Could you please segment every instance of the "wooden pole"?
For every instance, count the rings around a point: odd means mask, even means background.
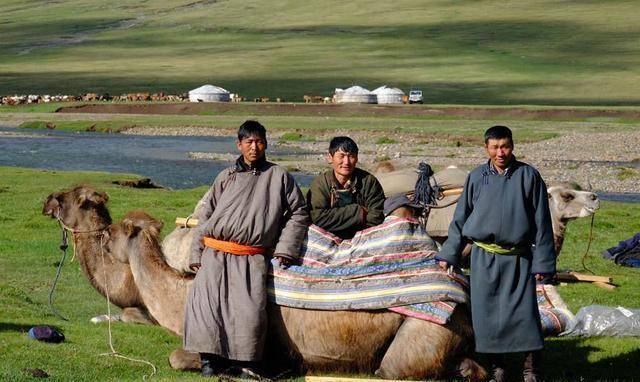
[[[442,194],[443,196],[458,195],[462,194],[463,190],[463,188],[455,188],[453,189],[449,189],[442,191]]]
[[[596,282],[598,281],[594,282],[593,283],[593,284],[603,289],[609,290],[613,290],[616,289],[616,286],[611,284],[602,282]]]
[[[175,221],[176,226],[183,227],[192,228],[197,226],[198,224],[198,219],[186,218],[177,217]]]
[[[591,282],[612,283],[612,277],[587,275],[574,272],[557,272],[557,279],[560,281],[578,281]]]

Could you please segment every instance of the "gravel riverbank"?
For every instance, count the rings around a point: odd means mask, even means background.
[[[618,132],[614,133],[576,133],[533,143],[518,143],[516,138],[515,154],[521,160],[531,164],[538,168],[547,183],[560,182],[574,182],[599,192],[614,193],[640,193],[640,132]],[[380,160],[391,160],[397,168],[415,167],[420,161],[425,161],[437,169],[453,164],[469,170],[486,159],[484,149],[478,144],[437,139],[411,134],[395,134],[388,138],[382,134],[365,131],[332,131],[331,136],[323,133],[304,138],[313,141],[295,141],[282,139],[282,132],[270,137],[270,144],[293,146],[303,149],[307,154],[286,159],[276,157],[271,159],[290,169],[311,173],[317,173],[326,167],[323,156],[332,135],[348,135],[355,139],[360,147],[360,162],[363,167],[373,171]],[[136,127],[122,132],[126,134],[159,135],[188,135],[233,136],[235,131],[223,129],[195,127],[168,128],[164,127]],[[200,152],[194,152],[189,155],[194,158],[208,158],[213,159],[214,155]],[[234,159],[237,153],[223,155],[215,154],[216,159]]]

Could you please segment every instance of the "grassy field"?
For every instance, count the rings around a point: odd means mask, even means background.
[[[427,103],[445,104],[637,105],[640,100],[637,90],[640,79],[640,6],[634,0],[548,2],[544,0],[526,1],[447,1],[401,0],[382,4],[361,0],[349,1],[300,2],[293,0],[199,0],[120,1],[108,4],[97,0],[45,1],[5,0],[0,7],[0,93],[59,93],[159,91],[181,93],[207,82],[217,84],[249,98],[264,96],[300,100],[303,94],[330,95],[334,88],[358,84],[371,88],[386,84],[408,90],[411,86],[423,89]]]
[[[90,183],[99,189],[107,191],[110,197],[109,206],[114,221],[120,219],[126,211],[141,208],[166,222],[165,234],[171,230],[170,222],[177,216],[186,216],[206,188],[180,191],[128,189],[113,185],[112,180],[135,177],[131,175],[95,173],[75,173],[0,167],[3,184],[0,188],[0,229],[3,233],[0,243],[0,356],[0,381],[33,380],[22,369],[39,367],[49,373],[51,381],[110,381],[137,380],[150,371],[150,367],[98,355],[108,351],[107,326],[89,324],[90,317],[106,312],[106,302],[88,283],[76,262],[65,264],[55,297],[55,307],[71,320],[65,322],[53,316],[47,307],[47,297],[61,253],[58,249],[60,232],[54,220],[41,215],[42,202],[50,193],[80,183]],[[588,284],[577,284],[560,287],[560,292],[574,312],[581,306],[596,304],[639,308],[637,297],[640,286],[637,269],[622,268],[600,258],[599,252],[640,231],[640,205],[604,202],[595,220],[594,239],[587,265],[597,273],[611,275],[619,288],[614,291],[605,291]],[[626,338],[600,338],[576,339],[562,338],[547,341],[547,375],[555,380],[610,380],[631,379],[639,374],[640,354],[640,339]],[[160,327],[118,324],[113,326],[114,344],[117,350],[129,356],[149,360],[159,367],[158,380],[172,380],[199,379],[195,374],[181,373],[171,370],[166,361],[169,352],[180,345],[180,340]],[[559,262],[561,268],[580,269],[580,257],[587,245],[589,220],[584,218],[569,225],[565,246]],[[37,324],[55,325],[63,330],[67,339],[63,344],[49,345],[28,339],[25,331]]]

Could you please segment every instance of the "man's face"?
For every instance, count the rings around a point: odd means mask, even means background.
[[[357,154],[347,153],[340,149],[332,155],[328,153],[328,160],[332,167],[335,173],[340,175],[344,177],[350,177],[356,167],[358,160]]]
[[[267,146],[267,142],[261,138],[257,136],[250,136],[236,142],[238,150],[240,151],[246,163],[250,164],[254,163],[264,157]]]
[[[511,142],[507,137],[502,139],[489,139],[485,146],[486,151],[492,163],[497,169],[504,170],[509,164],[512,158],[513,146]]]

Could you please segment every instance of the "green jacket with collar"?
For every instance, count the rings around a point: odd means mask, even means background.
[[[356,232],[382,223],[384,219],[383,209],[384,199],[384,192],[376,177],[362,169],[356,168],[348,185],[345,189],[340,186],[331,169],[317,176],[312,182],[307,195],[307,203],[313,223],[343,239],[352,238]]]

